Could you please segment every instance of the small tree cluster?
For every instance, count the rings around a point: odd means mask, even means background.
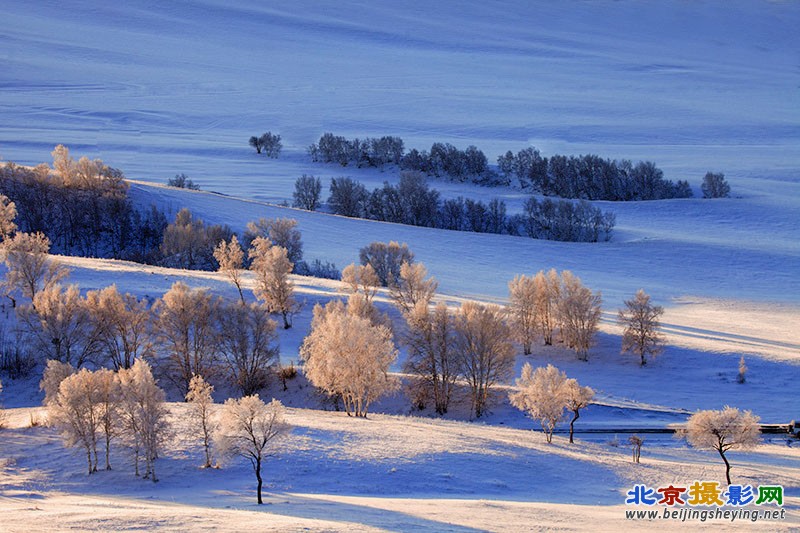
[[[404,149],[403,141],[399,137],[385,136],[378,138],[353,139],[349,140],[344,137],[335,135],[331,133],[324,133],[317,142],[308,147],[308,152],[314,162],[337,163],[343,166],[353,164],[359,167],[365,166],[382,168],[388,164],[400,164]]]
[[[86,454],[88,473],[92,474],[98,470],[98,441],[104,442],[105,468],[111,469],[110,458],[112,441],[119,440],[134,453],[135,474],[139,476],[139,459],[143,457],[145,464],[145,477],[157,481],[155,463],[168,431],[163,391],[157,386],[148,363],[138,359],[130,369],[121,369],[116,373],[107,369],[101,369],[93,372],[86,369],[75,372],[68,366],[56,364],[48,365],[43,377],[42,386],[46,393],[45,401],[50,421],[61,433],[67,446],[81,447]]]
[[[249,138],[249,145],[256,149],[258,155],[259,154],[263,153],[270,158],[278,158],[279,155],[282,148],[281,137],[279,134],[274,134],[271,132],[267,132],[259,136],[253,136]]]
[[[523,368],[521,377],[516,380],[517,391],[510,394],[510,400],[512,405],[525,412],[532,418],[540,421],[547,443],[552,442],[552,436],[558,422],[563,418],[565,409],[573,414],[570,424],[570,432],[569,441],[573,444],[574,422],[580,417],[580,410],[589,405],[594,395],[594,391],[588,387],[580,386],[576,380],[567,378],[566,374],[551,365],[540,367],[534,370],[528,362]]]
[[[192,190],[200,190],[200,186],[191,179],[185,173],[176,174],[173,178],[168,178],[167,185],[171,187],[182,188]]]
[[[703,198],[725,198],[730,196],[730,187],[724,177],[724,173],[719,173],[707,172],[703,180],[701,187]]]
[[[320,178],[304,174],[295,181],[295,188],[293,194],[293,206],[302,209],[315,212],[320,205],[321,199],[321,193],[322,187]]]
[[[303,259],[303,246],[301,233],[297,228],[298,223],[295,219],[287,218],[275,218],[273,219],[261,218],[257,221],[249,221],[243,239],[246,248],[250,248],[253,244],[253,240],[258,237],[268,240],[271,245],[284,248],[286,251],[288,259],[292,264],[298,264]]]
[[[609,241],[616,222],[616,216],[610,211],[605,212],[584,200],[573,202],[565,200],[552,200],[547,198],[541,201],[531,196],[523,205],[523,214],[512,218],[511,225],[519,224],[520,232],[533,238],[569,242],[597,242],[602,240]]]
[[[174,222],[165,228],[161,249],[164,258],[162,262],[167,266],[192,270],[214,270],[215,262],[214,253],[216,248],[221,241],[228,241],[233,237],[233,232],[228,226],[214,225],[207,225],[200,219],[195,218],[189,209],[183,208],[177,214]]]
[[[450,143],[433,143],[429,152],[413,149],[404,156],[401,162],[401,168],[420,172],[438,177],[447,177],[461,182],[469,180],[477,183],[486,184],[497,184],[497,177],[494,172],[489,169],[488,160],[483,152],[473,145],[461,151]]]
[[[413,264],[414,260],[414,255],[405,243],[401,244],[391,240],[390,243],[374,242],[359,250],[359,258],[362,265],[370,265],[374,271],[382,286],[392,286],[400,276],[400,272],[401,268],[404,263]]]
[[[542,270],[533,277],[517,276],[509,284],[509,314],[514,338],[522,345],[524,353],[529,354],[536,339],[541,338],[546,346],[553,343],[554,333],[558,331],[564,343],[578,354],[579,358],[586,360],[598,327],[601,310],[601,296],[582,285],[580,278],[565,270],[559,275],[554,269],[546,273]]]

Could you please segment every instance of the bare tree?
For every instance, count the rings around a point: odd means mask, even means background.
[[[645,366],[647,355],[655,356],[663,350],[664,339],[660,332],[660,324],[659,319],[664,312],[663,307],[652,304],[649,296],[640,288],[633,299],[623,301],[626,307],[618,313],[620,323],[625,327],[622,338],[622,353],[631,352],[640,356],[641,365]]]
[[[31,307],[20,308],[20,318],[31,336],[35,347],[49,359],[54,359],[74,365],[79,368],[99,354],[102,347],[100,331],[91,317],[86,302],[81,296],[77,285],[71,285],[65,289],[56,283],[37,293]]]
[[[540,421],[547,442],[551,443],[554,430],[558,422],[562,419],[567,402],[565,385],[567,378],[565,374],[554,366],[538,367],[535,371],[528,362],[523,367],[521,377],[516,380],[517,391],[510,394],[510,400],[512,405],[525,412],[532,418]]]
[[[271,313],[280,313],[283,319],[284,329],[288,329],[292,326],[289,319],[296,310],[297,305],[293,295],[294,291],[294,284],[289,278],[293,265],[288,258],[286,249],[278,246],[272,246],[268,240],[262,237],[256,237],[249,252],[251,262],[250,269],[255,273],[256,283],[254,291],[256,298],[263,301]]]
[[[509,304],[508,309],[514,337],[523,347],[524,355],[532,354],[532,345],[538,335],[540,319],[537,315],[537,285],[534,278],[518,274],[509,284]]]
[[[632,446],[632,459],[634,463],[640,463],[641,450],[644,440],[645,439],[637,435],[631,435],[629,438],[629,442]]]
[[[418,380],[413,389],[417,405],[423,409],[425,399],[432,397],[436,412],[442,415],[447,413],[455,384],[458,377],[458,369],[456,357],[454,319],[444,303],[439,303],[432,312],[429,308],[428,302],[419,302],[411,312],[405,315],[408,328],[403,340],[408,349],[408,354],[404,366],[404,371],[417,376]]]
[[[219,271],[225,273],[237,289],[242,303],[245,303],[242,290],[242,283],[241,274],[244,262],[244,253],[235,234],[229,242],[221,241],[214,250],[214,257],[219,266]]]
[[[265,458],[276,455],[281,439],[290,432],[290,426],[284,421],[284,408],[278,400],[273,399],[269,404],[265,404],[256,394],[238,399],[229,399],[224,403],[217,440],[220,450],[227,455],[243,457],[251,463],[257,480],[257,503],[263,505],[262,492],[262,464]]]
[[[594,293],[589,289],[583,286],[579,278],[567,270],[561,273],[562,285],[558,308],[558,312],[561,324],[561,330],[565,343],[576,352],[581,360],[588,361],[588,351],[593,342],[598,326],[601,310],[601,293]]]
[[[455,319],[456,342],[460,372],[470,386],[472,410],[476,419],[484,414],[488,406],[492,387],[509,379],[512,375],[515,356],[514,347],[511,341],[511,333],[503,318],[503,311],[497,306],[484,306],[474,302],[464,302]]]
[[[293,206],[310,211],[316,211],[320,204],[321,190],[321,183],[320,178],[304,174],[295,181],[295,189],[293,193]]]
[[[99,291],[89,291],[86,296],[86,304],[103,348],[115,370],[131,367],[137,358],[148,357],[153,354],[152,322],[150,308],[146,298],[139,299],[128,293],[121,295],[114,284]]]
[[[428,272],[423,263],[412,263],[404,262],[400,268],[400,273],[394,284],[390,285],[390,293],[395,304],[404,314],[410,312],[420,303],[428,304],[434,296],[439,283],[431,276],[426,279]]]
[[[190,416],[191,420],[190,431],[190,436],[199,436],[202,442],[205,456],[205,462],[202,468],[208,468],[212,467],[210,450],[212,438],[218,426],[211,413],[211,407],[214,403],[212,395],[214,387],[205,381],[202,376],[197,375],[192,378],[189,386],[189,390],[185,397],[186,401],[190,404]]]
[[[395,361],[397,354],[390,331],[386,326],[373,325],[369,320],[348,312],[343,306],[334,303],[325,308],[316,305],[310,334],[304,339],[300,352],[305,374],[311,383],[332,396],[341,395],[348,415],[367,416],[370,404],[378,398],[398,388],[398,380],[388,373],[390,365]]]
[[[730,187],[724,177],[724,173],[718,173],[708,172],[704,177],[701,187],[703,198],[721,198],[730,196]]]
[[[154,482],[158,481],[155,468],[155,462],[170,432],[170,428],[166,418],[167,414],[164,391],[157,386],[148,362],[138,358],[130,369],[121,369],[118,373],[120,384],[120,405],[121,429],[129,446],[134,452],[135,474],[139,476],[139,461],[141,456],[145,463],[145,479],[149,478]]]
[[[217,371],[218,348],[218,337],[215,330],[216,319],[220,300],[214,299],[205,289],[191,289],[183,282],[176,282],[154,306],[154,311],[158,333],[167,351],[165,363],[168,378],[177,386],[184,395],[188,392],[189,385],[194,375],[200,375],[209,378]]]
[[[13,294],[17,289],[26,297],[33,301],[37,293],[45,288],[57,283],[68,275],[68,271],[57,262],[49,257],[50,241],[44,234],[39,232],[32,234],[18,232],[13,237],[5,239],[2,244],[2,256],[8,270],[4,286],[15,307],[17,301],[13,298]]]
[[[574,424],[580,416],[580,410],[588,406],[594,397],[594,390],[586,386],[582,386],[574,379],[567,379],[563,386],[565,397],[565,406],[573,415],[570,424],[569,442],[573,444]]]
[[[223,307],[219,317],[220,349],[226,362],[231,381],[237,386],[244,396],[255,394],[267,385],[272,370],[278,361],[279,353],[277,344],[276,323],[270,317],[269,310],[261,304],[255,303],[249,305],[238,303]]]
[[[689,418],[685,432],[678,435],[684,436],[693,447],[704,449],[712,449],[717,451],[725,464],[726,468],[726,479],[729,486],[731,483],[730,471],[731,466],[726,456],[727,452],[733,449],[750,449],[760,444],[760,432],[759,417],[748,411],[742,412],[738,409],[727,406],[723,409],[699,411]]]

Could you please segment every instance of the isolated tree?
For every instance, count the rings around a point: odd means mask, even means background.
[[[78,371],[68,363],[64,363],[54,359],[49,359],[43,372],[43,376],[40,382],[39,387],[45,394],[43,405],[48,406],[56,400],[61,382],[66,378]]]
[[[637,435],[631,435],[628,441],[632,446],[632,459],[634,463],[640,463],[641,450],[644,440],[645,439]]]
[[[375,271],[371,265],[357,265],[353,263],[347,266],[342,270],[341,279],[350,293],[361,293],[367,300],[371,302],[378,290],[381,284],[379,279]]]
[[[724,177],[724,173],[718,173],[708,172],[704,177],[701,187],[704,198],[721,198],[730,196],[730,187]]]
[[[214,251],[214,257],[219,266],[218,270],[226,275],[237,288],[241,302],[245,303],[242,290],[242,280],[241,275],[244,262],[244,253],[235,234],[230,238],[230,242],[220,241]]]
[[[85,300],[81,297],[78,287],[74,284],[64,289],[59,283],[48,287],[36,294],[31,307],[20,308],[20,317],[32,339],[35,348],[48,359],[54,359],[74,365],[79,368],[99,354],[102,348],[101,332],[92,318]]]
[[[274,134],[271,132],[267,132],[262,135],[259,138],[263,151],[267,157],[274,158],[278,157],[282,148],[281,137],[279,134]]]
[[[115,370],[131,367],[137,358],[152,356],[154,350],[150,307],[146,298],[139,299],[128,293],[121,295],[114,284],[99,291],[89,291],[86,296],[86,305],[94,324],[93,326],[101,344],[102,350],[107,356]]]
[[[299,263],[303,257],[303,246],[301,233],[297,228],[297,220],[289,218],[277,218],[273,219],[261,218],[257,221],[252,221],[248,222],[244,238],[245,243],[249,246],[252,246],[254,239],[260,237],[267,239],[274,246],[282,247],[286,249],[288,258],[293,265]]]
[[[3,194],[0,194],[0,241],[4,241],[12,235],[16,231],[17,227],[15,221],[17,214],[16,204]]]
[[[660,333],[660,324],[659,320],[664,311],[663,307],[652,304],[649,296],[640,288],[633,299],[624,301],[626,308],[619,311],[619,321],[625,327],[622,338],[622,353],[629,352],[639,355],[642,367],[646,364],[646,357],[658,355],[663,349],[664,338]]]
[[[257,153],[258,154],[262,154],[261,153],[263,146],[261,139],[257,136],[251,136],[249,139],[249,145],[256,149]]]
[[[48,416],[51,423],[59,430],[66,445],[70,447],[80,447],[86,452],[87,464],[89,475],[97,471],[97,444],[98,436],[101,426],[99,405],[100,401],[97,383],[93,373],[87,369],[82,370],[65,378],[61,383],[55,399],[48,404]]]
[[[455,345],[455,329],[453,317],[444,303],[439,304],[431,311],[427,301],[421,301],[406,315],[407,331],[402,339],[407,348],[407,356],[404,366],[404,371],[416,376],[418,381],[412,386],[416,404],[422,409],[426,399],[432,398],[436,413],[443,415],[447,413],[458,374],[457,355]]]
[[[400,270],[403,263],[414,264],[414,255],[405,243],[402,244],[392,241],[388,243],[374,242],[365,247],[360,249],[359,253],[360,263],[363,265],[368,265],[372,266],[380,281],[382,286],[390,286],[400,277]]]
[[[53,168],[64,184],[69,185],[73,183],[75,174],[77,173],[76,164],[74,160],[69,153],[69,149],[65,146],[59,143],[51,153],[53,160]]]
[[[189,403],[190,415],[190,436],[199,437],[202,443],[205,457],[205,462],[202,468],[209,468],[212,466],[211,459],[211,441],[217,427],[217,424],[212,415],[211,409],[214,403],[212,395],[214,387],[205,381],[202,376],[196,375],[191,380],[188,391],[184,399]]]
[[[560,277],[554,268],[546,273],[543,271],[538,272],[534,277],[535,308],[534,314],[537,319],[537,326],[539,333],[542,337],[545,345],[552,345],[553,341],[553,334],[558,325],[558,303],[560,299],[561,289],[561,284]]]
[[[279,358],[279,350],[277,345],[276,322],[270,318],[269,309],[258,303],[244,304],[238,302],[225,306],[219,316],[219,327],[220,349],[226,364],[229,377],[244,396],[255,394],[267,385],[271,374]]]
[[[320,205],[321,193],[321,183],[320,178],[304,174],[295,181],[295,189],[293,193],[293,206],[302,209],[315,212]]]
[[[579,278],[568,271],[561,272],[562,283],[558,305],[558,313],[561,325],[561,332],[566,344],[576,352],[581,360],[588,361],[588,351],[596,334],[601,313],[601,293],[594,293],[589,289],[583,286]]]
[[[432,276],[427,278],[428,272],[423,263],[412,263],[405,262],[401,264],[399,276],[390,287],[390,294],[395,304],[403,314],[408,313],[420,303],[428,304],[434,296],[439,283]]]
[[[750,449],[758,445],[760,441],[760,432],[759,417],[748,411],[742,412],[738,409],[727,406],[723,409],[699,411],[690,417],[686,425],[685,436],[691,446],[702,449],[712,449],[717,451],[725,464],[727,485],[731,484],[730,470],[731,466],[726,455],[727,451],[739,449]]]
[[[217,435],[217,441],[220,451],[226,455],[243,457],[251,463],[257,480],[257,503],[263,505],[262,492],[262,464],[265,458],[275,455],[278,451],[281,440],[290,432],[290,426],[284,421],[284,408],[278,400],[273,399],[269,404],[265,404],[256,394],[238,399],[227,399],[222,409],[221,422]]]
[[[571,412],[573,416],[570,421],[569,443],[573,443],[574,428],[574,424],[580,416],[580,410],[588,406],[594,397],[594,390],[587,386],[582,386],[574,379],[570,378],[563,384],[565,399],[565,406],[567,410]]]
[[[515,356],[510,330],[503,320],[503,311],[496,305],[485,306],[469,301],[463,303],[455,319],[456,343],[460,374],[466,381],[470,389],[472,411],[475,417],[479,418],[485,413],[489,403],[491,390],[494,386],[509,379],[512,375]]]
[[[183,282],[176,282],[154,306],[154,312],[157,330],[166,352],[164,363],[167,377],[175,384],[184,395],[188,392],[190,381],[196,374],[209,378],[216,374],[218,359],[218,338],[215,329],[219,300],[213,298],[205,289],[191,289]]]
[[[5,239],[0,250],[5,264],[8,269],[4,285],[6,291],[15,307],[16,301],[13,297],[13,293],[18,290],[26,297],[33,301],[38,292],[58,282],[68,275],[68,270],[61,266],[59,262],[49,257],[50,241],[44,234],[39,232],[31,234],[19,232],[12,237]]]
[[[566,375],[554,366],[538,367],[535,371],[528,362],[523,367],[521,377],[516,380],[517,391],[509,396],[512,405],[523,411],[535,420],[539,420],[546,438],[546,442],[551,443],[554,430],[558,422],[562,419],[567,402],[567,391],[565,387],[567,380]]]
[[[256,281],[254,292],[256,298],[263,302],[271,313],[281,313],[284,329],[289,329],[291,325],[290,318],[295,311],[297,306],[294,296],[294,284],[289,277],[294,265],[289,261],[286,249],[278,246],[272,246],[268,240],[262,237],[256,237],[249,252],[249,256],[251,260],[250,270],[254,272]]]
[[[534,278],[518,274],[508,285],[509,289],[509,301],[508,310],[513,336],[523,347],[524,355],[531,355],[533,343],[538,336],[540,321],[537,315],[537,285]]]
[[[385,326],[372,324],[368,319],[349,313],[344,306],[333,303],[325,307],[315,306],[311,332],[304,340],[299,353],[304,363],[304,373],[312,384],[332,396],[340,395],[349,416],[367,416],[370,404],[378,398],[398,388],[398,380],[389,374],[390,365],[395,361],[397,354],[390,330]]]
[[[155,467],[155,462],[170,432],[170,428],[166,418],[168,413],[165,404],[165,393],[158,386],[154,378],[149,363],[139,358],[130,369],[121,369],[118,373],[120,385],[120,404],[121,430],[129,446],[134,453],[135,474],[139,475],[139,460],[143,457],[145,464],[145,472],[143,478],[158,482]]]
[[[741,384],[746,383],[746,377],[747,367],[743,356],[741,356],[739,363],[738,369],[737,382]]]

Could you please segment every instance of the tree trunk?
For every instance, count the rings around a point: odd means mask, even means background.
[[[288,321],[288,314],[286,311],[282,311],[282,315],[284,323],[284,329],[289,329],[291,328],[291,324]]]
[[[719,454],[723,460],[726,466],[726,476],[727,484],[730,485],[731,483],[731,479],[730,474],[731,466],[724,453],[722,449],[718,449]]]
[[[573,437],[574,431],[574,422],[580,417],[578,409],[573,411],[574,416],[570,422],[570,426],[569,441],[571,444],[574,443]]]
[[[263,482],[261,474],[261,459],[260,457],[256,459],[255,467],[254,467],[257,480],[257,502],[259,505],[263,504],[262,495],[262,490]]]
[[[86,451],[87,455],[88,469],[88,473],[90,476],[93,472],[92,467],[92,460],[91,451],[90,447],[87,446]]]

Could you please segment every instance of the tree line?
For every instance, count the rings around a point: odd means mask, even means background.
[[[461,197],[442,200],[440,192],[430,187],[425,176],[418,172],[401,172],[397,186],[386,182],[371,192],[362,184],[348,177],[331,178],[328,206],[333,213],[344,216],[461,231],[529,236],[533,238],[575,242],[596,242],[610,239],[617,220],[612,212],[604,211],[583,200],[576,202],[546,198],[541,200],[531,197],[525,202],[522,214],[508,215],[505,201],[495,199],[486,202]],[[321,184],[318,177],[304,176],[295,181],[295,207],[313,210],[320,206]]]

